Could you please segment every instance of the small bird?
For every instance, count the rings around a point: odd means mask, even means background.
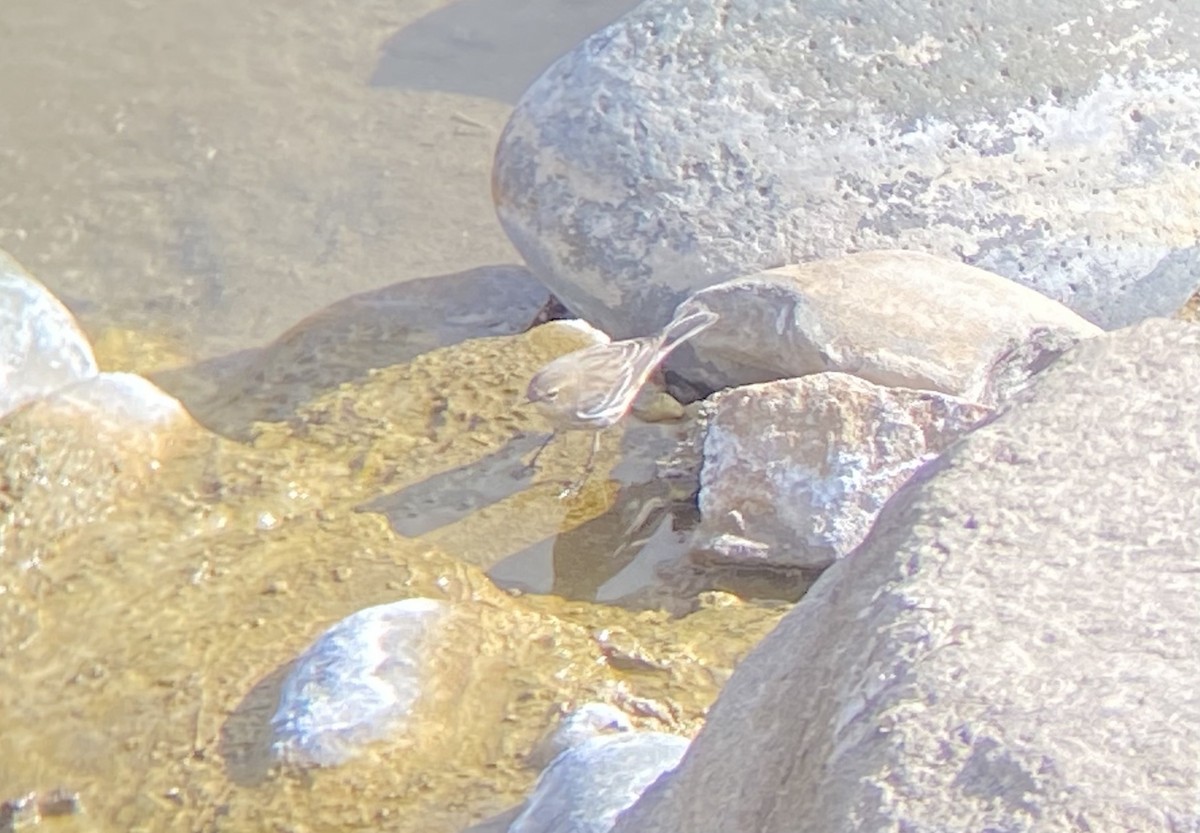
[[[582,475],[563,493],[564,497],[577,491],[591,473],[602,430],[616,423],[628,413],[636,396],[656,367],[677,347],[716,322],[719,315],[697,303],[688,301],[677,308],[674,318],[658,334],[590,346],[562,356],[543,367],[530,381],[526,395],[528,401],[536,405],[556,429],[527,464],[531,467],[560,430],[589,430],[593,432],[592,446]]]

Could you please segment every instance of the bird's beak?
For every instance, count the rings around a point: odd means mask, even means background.
[[[519,394],[513,402],[513,409],[522,409],[529,408],[535,404],[533,400],[530,399],[527,392],[524,392]]]

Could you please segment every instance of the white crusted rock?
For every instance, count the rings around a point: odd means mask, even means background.
[[[557,757],[542,774],[524,808],[508,828],[508,833],[608,833],[620,813],[630,805],[665,772],[677,766],[689,744],[688,738],[651,731],[596,736],[568,749]]]
[[[272,752],[278,758],[296,766],[329,766],[340,764],[362,751],[370,743],[387,739],[397,740],[413,727],[405,725],[423,688],[426,656],[433,648],[431,643],[448,608],[444,603],[424,598],[414,598],[361,610],[334,624],[301,655],[282,687],[279,706],[271,722],[274,733]]]

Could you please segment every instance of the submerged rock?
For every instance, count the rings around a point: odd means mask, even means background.
[[[295,765],[331,766],[345,762],[372,742],[403,735],[411,710],[422,691],[426,659],[437,627],[449,608],[443,603],[422,597],[363,609],[332,626],[300,656],[282,688],[279,706],[271,722],[275,737],[271,751],[277,758]]]
[[[202,434],[181,404],[138,375],[126,373],[103,373],[56,390],[30,402],[0,422],[0,509],[11,507],[9,549],[24,556],[32,556],[69,531],[102,519],[120,497],[138,492],[154,480],[164,460],[186,449]]]

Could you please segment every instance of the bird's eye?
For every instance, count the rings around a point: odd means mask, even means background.
[[[552,401],[557,398],[560,392],[558,388],[548,388],[544,393],[543,399]]]

